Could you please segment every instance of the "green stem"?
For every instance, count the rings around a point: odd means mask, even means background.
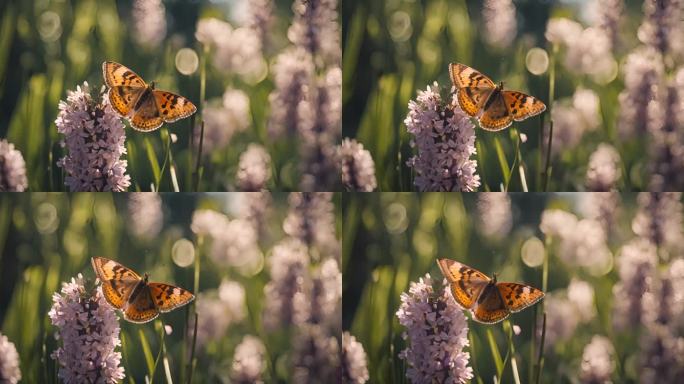
[[[549,115],[554,102],[555,94],[555,60],[558,50],[558,45],[554,43],[550,60],[549,90]],[[553,130],[553,121],[550,117],[549,128],[549,135],[546,156],[546,163],[544,169],[543,186],[543,190],[547,191],[549,175],[550,175],[550,162],[552,146]],[[540,115],[540,119],[544,119]]]
[[[514,158],[508,175],[513,175],[517,164],[521,161],[520,144],[521,140],[519,130],[515,129],[516,146]],[[512,178],[512,176],[507,180],[505,187],[505,192],[508,192],[510,181]],[[524,178],[521,174],[521,185],[525,186],[526,182],[525,183]]]
[[[194,174],[194,192],[198,192],[201,176],[201,164],[203,144],[204,132],[204,121],[201,122],[200,134],[199,147],[196,166]]]
[[[192,347],[190,352],[189,367],[188,383],[193,383],[193,375],[196,364],[195,356],[198,321],[198,315],[196,311],[196,301],[193,301],[193,307],[192,312],[194,315],[194,327],[192,341]],[[194,263],[194,278],[193,287],[195,295],[197,295],[199,291],[200,265],[200,254],[203,243],[203,236],[199,235],[197,239],[197,244]]]

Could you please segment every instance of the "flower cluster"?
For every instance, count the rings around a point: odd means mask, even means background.
[[[138,45],[155,49],[158,48],[165,38],[167,30],[167,25],[166,21],[165,8],[161,0],[136,0],[133,5],[132,13],[134,33],[131,35]]]
[[[3,383],[12,384],[17,384],[21,379],[21,374],[19,357],[15,345],[8,340],[8,338],[0,333],[0,378]]]
[[[443,101],[439,91],[439,85],[435,82],[432,86],[428,86],[426,91],[419,91],[416,100],[409,101],[409,112],[405,122],[408,132],[412,135],[411,146],[417,148],[417,154],[408,160],[407,165],[415,170],[416,174],[414,181],[415,186],[421,191],[475,191],[480,185],[480,178],[476,173],[477,161],[469,159],[476,153],[474,127],[469,118],[459,109]]]
[[[323,61],[330,63],[337,63],[341,58],[341,51],[339,39],[339,29],[337,21],[337,0],[295,0],[293,6],[294,15],[294,20],[288,31],[288,37],[293,44],[304,48],[314,56],[320,56]]]
[[[208,105],[202,110],[202,116],[204,123],[203,153],[207,155],[216,150],[220,150],[226,148],[235,134],[243,132],[247,130],[251,124],[250,107],[249,97],[242,91],[231,89],[227,89],[224,93],[221,102],[210,101]],[[200,130],[196,130],[196,136],[195,141],[199,146],[199,138]]]
[[[67,148],[67,154],[57,162],[58,166],[63,168],[66,173],[65,183],[71,191],[111,191],[118,192],[125,191],[130,185],[130,176],[126,175],[127,161],[119,159],[127,152],[124,145],[125,139],[124,126],[116,112],[110,106],[108,98],[104,97],[102,103],[96,103],[91,96],[88,84],[84,82],[82,86],[77,86],[77,91],[68,91],[67,102],[60,101],[59,106],[60,111],[55,122],[59,133],[65,136],[60,145]]]
[[[634,233],[643,238],[647,239],[662,250],[661,257],[667,257],[665,251],[672,250],[682,249],[682,242],[684,239],[684,234],[682,231],[682,223],[684,222],[683,211],[683,206],[681,200],[682,193],[640,193],[637,198],[639,209],[632,223],[632,229]]]
[[[603,336],[594,335],[589,344],[585,346],[582,357],[580,379],[583,384],[601,384],[610,382],[610,378],[615,369],[615,351],[610,339]]]
[[[314,259],[322,259],[329,256],[339,258],[339,243],[335,237],[334,206],[332,201],[333,193],[291,193],[288,198],[289,206],[288,214],[283,224],[283,228],[285,233],[300,240],[306,245],[310,247],[314,247],[313,251],[320,252],[320,255],[314,254]]]
[[[640,41],[654,48],[664,55],[678,56],[684,54],[684,41],[680,38],[684,33],[684,27],[682,23],[682,17],[684,17],[684,10],[680,0],[662,0],[658,1],[644,1],[643,9],[645,16],[643,22],[639,28],[637,35]]]
[[[508,194],[501,192],[492,192],[488,193],[479,193],[477,205],[479,215],[478,226],[481,233],[490,238],[495,239],[501,239],[506,237],[512,228],[513,217],[511,209],[511,200]]]
[[[564,148],[577,146],[585,133],[596,130],[599,126],[601,122],[599,106],[599,98],[596,93],[588,89],[578,88],[571,99],[562,99],[554,102],[554,106],[551,112],[554,123],[554,134],[552,142],[552,153],[559,154]]]
[[[71,282],[63,283],[61,293],[53,294],[53,305],[48,314],[52,324],[58,328],[54,338],[61,341],[61,346],[50,355],[60,366],[58,374],[59,379],[65,383],[81,383],[85,382],[116,383],[124,379],[124,368],[119,366],[121,358],[121,353],[114,350],[122,344],[119,338],[120,329],[117,316],[114,309],[107,303],[99,287],[91,294],[85,289],[83,277],[79,274],[77,278],[72,278]]]
[[[240,284],[235,282],[223,280],[218,290],[209,290],[199,293],[196,304],[196,310],[198,314],[197,337],[197,345],[201,347],[205,346],[213,340],[218,340],[224,336],[230,325],[241,322],[246,317],[245,298],[245,290]]]
[[[365,384],[369,379],[369,374],[367,366],[367,357],[362,344],[356,340],[356,338],[348,332],[345,331],[342,336],[342,382],[352,384]]]
[[[372,192],[377,186],[374,162],[369,151],[364,149],[363,145],[354,139],[345,138],[338,150],[338,158],[341,163],[342,177],[342,185],[349,191]]]
[[[239,168],[236,177],[236,183],[240,191],[259,191],[265,189],[267,183],[271,176],[271,157],[263,146],[256,144],[250,144],[245,152],[240,155]]]
[[[242,384],[262,384],[264,381],[260,378],[265,368],[266,348],[259,338],[249,335],[245,335],[240,344],[236,347],[233,359],[230,376],[231,383]]]
[[[130,219],[128,227],[132,233],[138,237],[149,240],[155,238],[160,232],[162,228],[164,219],[162,201],[160,195],[156,193],[142,193],[136,192],[128,194],[128,214]]]
[[[609,144],[601,143],[596,150],[590,157],[586,177],[586,185],[588,190],[593,191],[608,191],[615,190],[618,182],[621,176],[620,161],[620,156],[616,149]]]
[[[0,192],[22,192],[26,190],[28,186],[28,182],[26,174],[26,166],[22,155],[20,151],[15,149],[14,145],[3,139],[0,142]]]
[[[472,368],[468,366],[470,357],[469,353],[462,350],[469,345],[468,336],[468,327],[465,315],[445,289],[436,293],[433,288],[433,281],[428,273],[417,282],[411,282],[409,292],[401,294],[401,304],[396,314],[401,325],[405,327],[406,331],[402,333],[402,338],[407,341],[407,348],[400,353],[399,357],[408,363],[407,376],[412,383],[428,383],[439,382],[464,383],[468,380],[474,378]]]
[[[484,22],[485,32],[483,35],[487,43],[494,47],[503,49],[509,47],[516,37],[517,31],[516,8],[511,0],[484,0],[482,15]]]
[[[636,238],[621,248],[617,263],[620,280],[613,288],[614,300],[614,322],[617,329],[625,330],[640,324],[644,315],[643,304],[644,293],[651,291],[657,262],[657,249],[651,242],[642,238]]]
[[[278,55],[272,69],[274,79],[275,89],[269,96],[271,113],[268,124],[268,130],[270,135],[277,138],[286,135],[290,136],[294,135],[310,126],[314,118],[314,112],[308,101],[313,87],[312,80],[315,69],[312,57],[305,49],[293,47]]]

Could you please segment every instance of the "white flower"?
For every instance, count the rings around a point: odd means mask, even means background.
[[[345,188],[350,191],[372,192],[377,186],[374,162],[369,151],[364,149],[363,145],[354,139],[345,138],[338,149],[338,157],[341,162],[342,176],[342,182]]]
[[[620,160],[620,155],[614,147],[608,144],[601,143],[596,150],[590,157],[586,177],[586,184],[588,189],[592,191],[610,191],[616,189],[616,184],[621,177]]]
[[[163,223],[163,209],[160,195],[156,193],[134,193],[129,193],[128,204],[128,213],[130,220],[128,227],[134,235],[145,239],[153,239],[160,233]]]
[[[259,338],[249,335],[245,335],[235,350],[230,375],[231,383],[240,384],[259,384],[263,383],[261,377],[266,365],[266,348]]]
[[[369,379],[369,375],[367,365],[367,356],[361,343],[357,341],[355,337],[348,332],[345,331],[342,336],[342,383],[347,384],[365,384]]]
[[[238,188],[242,191],[259,191],[264,189],[267,182],[271,176],[271,160],[270,156],[263,146],[256,144],[249,144],[247,150],[240,155],[238,170],[236,178]]]
[[[610,378],[615,369],[615,351],[610,339],[603,336],[594,335],[589,344],[585,346],[582,357],[580,377],[581,382],[587,384],[601,384],[610,382]]]
[[[26,174],[26,168],[24,159],[20,151],[15,148],[13,144],[4,139],[0,140],[0,192],[22,192],[26,190],[28,186],[28,182]]]
[[[16,384],[21,380],[20,361],[15,345],[4,335],[0,334],[0,381],[4,384]]]

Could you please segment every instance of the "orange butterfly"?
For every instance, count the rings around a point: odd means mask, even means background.
[[[109,88],[108,95],[111,106],[123,117],[129,119],[132,127],[142,131],[152,131],[158,129],[165,122],[170,123],[189,116],[196,112],[196,106],[186,98],[172,93],[155,89],[154,82],[149,85],[138,75],[128,68],[118,63],[108,61],[103,63],[103,76],[106,84]]]
[[[481,128],[491,131],[503,130],[511,125],[513,121],[522,121],[532,116],[538,115],[546,110],[545,104],[536,98],[517,91],[503,91],[503,82],[497,85],[489,78],[471,67],[458,63],[450,63],[449,70],[451,79],[457,90],[457,96],[458,104],[465,113],[472,117],[477,117]]]
[[[494,324],[505,319],[512,313],[518,312],[536,303],[544,297],[544,293],[540,290],[527,285],[514,283],[497,283],[496,275],[491,279],[479,271],[458,262],[448,259],[437,259],[438,264],[443,274],[449,280],[452,295],[456,302],[464,309],[470,310],[476,321],[487,324]]]
[[[91,258],[93,268],[97,276],[102,281],[102,291],[107,302],[115,308],[123,311],[124,319],[136,323],[146,323],[156,318],[160,312],[165,313],[184,305],[194,300],[195,296],[185,289],[162,283],[148,283],[148,277],[146,273],[142,279],[137,273],[115,261],[100,257]]]

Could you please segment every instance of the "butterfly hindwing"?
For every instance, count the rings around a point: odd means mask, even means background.
[[[545,104],[536,98],[517,91],[502,91],[504,101],[511,115],[515,121],[522,121],[529,117],[537,115],[547,110]]]
[[[131,126],[135,129],[143,131],[151,131],[157,129],[163,124],[163,120],[160,115],[158,107],[157,107],[153,93],[154,91],[150,89],[146,89],[136,104],[132,116],[130,120]]]
[[[509,316],[510,312],[506,306],[495,284],[489,284],[482,292],[476,303],[476,304],[472,311],[474,320],[484,323],[489,324],[496,323],[503,320]]]
[[[482,272],[450,259],[438,259],[438,264],[443,274],[449,281],[452,295],[458,304],[465,309],[470,309],[473,305],[484,288],[491,280]]]
[[[91,261],[97,276],[101,281],[103,294],[108,303],[114,307],[119,309],[123,308],[130,295],[135,287],[141,280],[140,276],[130,269],[112,260],[100,257],[93,257]]]
[[[149,283],[148,285],[153,300],[160,312],[168,312],[176,308],[184,305],[194,300],[195,296],[187,290],[167,284],[159,283]]]
[[[146,88],[147,86],[143,79],[134,72],[121,64],[114,62],[107,61],[103,63],[103,75],[105,82],[108,87],[123,86],[127,86],[141,88]]]
[[[152,297],[149,285],[145,283],[143,283],[136,295],[129,301],[124,309],[124,319],[136,323],[145,323],[154,319],[159,315],[159,311]]]
[[[511,312],[518,312],[536,303],[544,297],[544,293],[538,289],[527,285],[514,283],[509,283],[497,283],[496,286],[505,305]]]
[[[504,101],[503,95],[498,90],[491,96],[491,100],[488,100],[484,110],[479,119],[480,127],[486,130],[493,131],[498,131],[509,127],[512,123],[513,119]]]
[[[154,93],[155,102],[161,117],[165,122],[170,123],[189,116],[196,112],[196,106],[186,98],[169,92],[155,90]]]

